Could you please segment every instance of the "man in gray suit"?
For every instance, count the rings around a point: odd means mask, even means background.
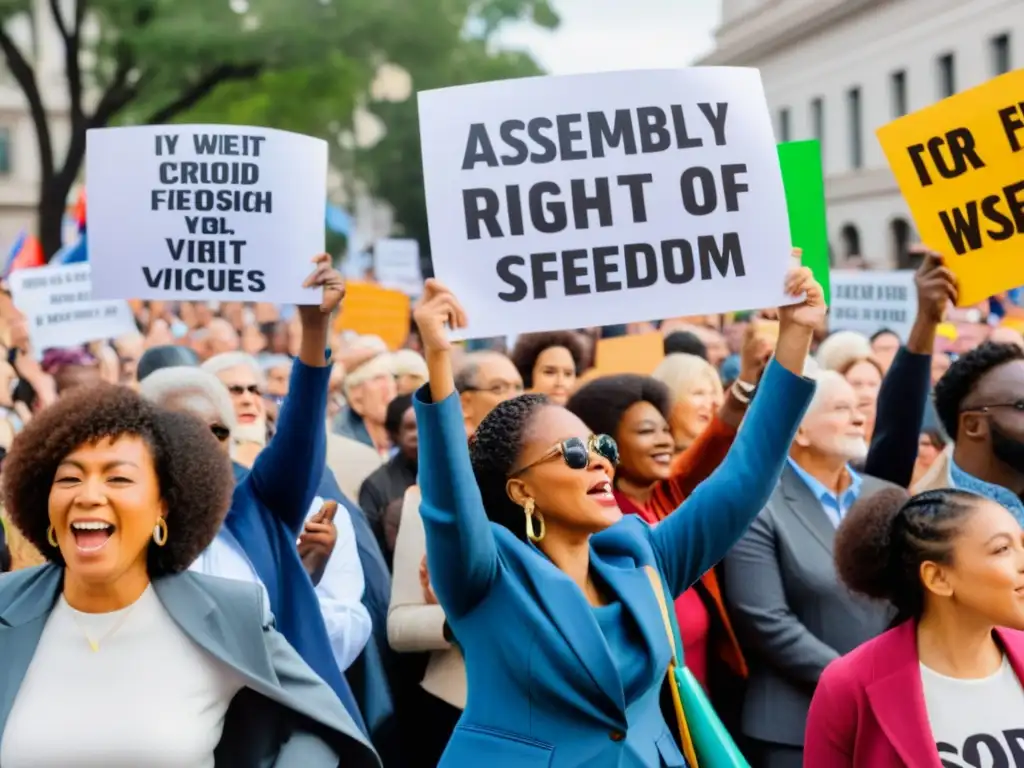
[[[726,602],[751,669],[742,714],[742,733],[751,740],[751,757],[755,768],[802,768],[805,719],[817,680],[828,663],[886,629],[890,616],[887,607],[853,597],[838,581],[833,562],[833,541],[837,525],[857,498],[870,495],[889,484],[875,478],[856,474],[849,464],[863,460],[867,453],[863,416],[857,410],[855,393],[845,379],[834,371],[819,372],[817,390],[790,450],[790,458],[766,507],[724,561]]]

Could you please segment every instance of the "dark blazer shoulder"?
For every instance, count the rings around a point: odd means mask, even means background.
[[[872,475],[861,473],[861,477],[863,481],[861,495],[864,496],[872,494],[884,489],[891,488],[895,488],[900,487],[889,481]]]

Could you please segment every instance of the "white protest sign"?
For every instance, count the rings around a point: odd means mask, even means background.
[[[857,331],[869,336],[882,329],[892,330],[905,342],[916,316],[918,304],[913,270],[883,271],[842,270],[830,272],[831,290],[831,304],[829,310],[829,330],[848,330]]]
[[[454,291],[466,309],[470,325],[462,339],[777,306],[789,302],[782,291],[791,245],[785,196],[771,121],[758,70],[735,68],[696,68],[507,80],[419,93],[422,156],[433,265],[438,279]]]
[[[419,243],[415,240],[409,239],[384,239],[377,242],[373,247],[374,271],[377,282],[384,287],[402,292],[412,297],[417,297],[422,294],[423,282],[420,261]]]
[[[320,303],[318,292],[300,287],[311,271],[311,260],[325,249],[327,142],[306,136],[264,128],[202,125],[173,125],[94,129],[87,132],[86,162],[90,259],[93,265],[93,291],[96,298],[252,301],[291,304]]]
[[[89,263],[49,266],[15,271],[8,279],[15,306],[26,316],[33,351],[39,356],[48,348],[71,347],[102,339],[113,338],[138,331],[129,304],[123,300],[101,301],[92,299]]]

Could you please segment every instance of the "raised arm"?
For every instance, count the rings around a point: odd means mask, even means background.
[[[415,318],[423,342],[430,383],[418,391],[414,399],[419,440],[419,475],[422,498],[420,510],[425,530],[428,566],[435,592],[446,613],[453,619],[463,615],[476,606],[489,590],[497,571],[497,550],[470,462],[462,411],[455,387],[446,325],[453,329],[465,326],[465,315],[454,296],[436,281],[428,279],[423,297],[415,312]]]
[[[331,312],[339,305],[344,294],[344,282],[339,273],[332,269],[329,255],[323,254],[314,260],[315,270],[305,283],[304,287],[322,287],[324,301],[318,306],[299,306],[302,334],[299,358],[292,370],[288,396],[281,408],[276,433],[256,459],[248,478],[257,497],[298,536],[324,471],[326,451],[326,414],[330,373],[328,338]]]
[[[720,560],[744,532],[768,500],[779,478],[789,447],[814,391],[814,384],[802,376],[814,328],[824,317],[825,307],[821,288],[807,269],[799,268],[790,272],[786,286],[789,296],[807,295],[801,303],[780,309],[780,334],[774,359],[767,368],[743,425],[724,462],[678,509],[650,532],[652,543],[669,590],[677,596]]]
[[[875,430],[864,468],[865,473],[905,487],[910,484],[918,451],[918,444],[930,388],[931,364],[937,330],[950,303],[955,303],[957,294],[955,279],[935,252],[924,250],[925,258],[915,276],[918,299],[918,311],[906,345],[900,349],[884,379],[878,398]]]
[[[738,428],[747,412],[749,401],[739,386],[755,387],[761,377],[772,352],[772,343],[752,322],[746,330],[741,353],[741,365],[738,380],[743,385],[735,385],[726,392],[725,401],[713,420],[691,445],[673,460],[670,477],[654,485],[649,505],[659,518],[663,518],[677,509],[694,491],[725,459],[736,437]]]

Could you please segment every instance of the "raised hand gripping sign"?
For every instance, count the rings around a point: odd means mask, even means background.
[[[458,296],[470,319],[463,337],[482,337],[790,304],[782,289],[791,247],[785,197],[773,133],[759,73],[751,68],[694,68],[685,70],[628,72],[510,80],[419,93],[421,137],[432,259],[436,276]]]
[[[309,258],[324,251],[327,155],[327,142],[307,136],[264,128],[202,125],[176,125],[94,129],[87,133],[86,179],[89,202],[89,247],[94,299],[124,298],[319,303],[317,291],[300,288],[309,270]]]
[[[1024,284],[1024,151],[1024,69],[1019,69],[897,120],[877,130],[878,137],[925,244],[943,254],[946,264],[958,278],[958,305],[971,306],[996,293]]]

